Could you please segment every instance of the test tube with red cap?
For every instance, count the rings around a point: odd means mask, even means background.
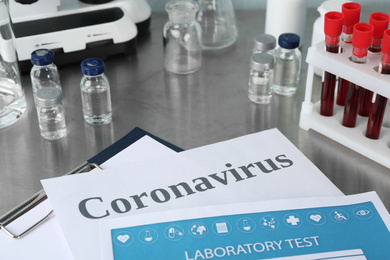
[[[383,35],[383,33],[387,28],[389,24],[389,16],[384,13],[374,13],[370,15],[369,24],[374,25],[374,30],[371,45],[368,50],[372,52],[376,53],[381,51],[381,47]],[[368,117],[370,113],[372,105],[372,100],[373,92],[369,90],[365,89],[360,89],[360,101],[358,115]]]
[[[348,43],[348,44],[352,43],[353,35],[353,26],[358,23],[359,23],[361,10],[361,5],[357,3],[351,2],[342,4],[342,12],[344,16],[343,31],[341,38],[342,38],[343,42]],[[336,102],[337,105],[344,106],[347,93],[348,87],[349,82],[343,78],[339,78]]]
[[[368,118],[366,136],[371,139],[379,139],[382,124],[386,106],[387,98],[382,96],[378,94],[374,94],[372,100],[373,102],[370,114]],[[390,74],[390,30],[386,30],[383,35],[383,41],[381,49],[382,49],[382,55],[381,60],[379,66],[378,72],[382,74]]]
[[[385,30],[387,30],[389,24],[389,20],[390,18],[388,14],[379,12],[377,12],[371,14],[369,20],[369,24],[372,24],[374,27],[374,31],[371,46],[369,47],[369,51],[375,53],[381,52],[381,48],[383,35]]]
[[[355,63],[366,63],[367,59],[368,48],[370,47],[373,33],[374,29],[373,26],[367,23],[359,23],[354,25],[353,34],[353,38],[352,42],[353,48],[352,52],[351,61]],[[359,105],[359,95],[362,88],[355,84],[349,81],[347,95],[345,104],[342,125],[348,127],[355,127]]]
[[[325,47],[327,52],[334,53],[339,53],[339,48],[340,36],[342,32],[344,16],[341,12],[329,12],[325,14],[324,21],[325,43]],[[320,114],[324,116],[333,116],[334,102],[334,97],[336,82],[336,75],[333,74],[326,71],[324,71],[322,81],[321,101],[320,110]]]
[[[343,27],[342,36],[342,40],[346,43],[352,43],[353,35],[353,26],[358,23],[359,23],[361,10],[361,5],[357,3],[353,2],[347,2],[342,5],[342,12],[344,16]]]

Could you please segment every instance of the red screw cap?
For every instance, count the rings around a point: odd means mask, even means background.
[[[380,38],[382,38],[383,34],[383,33],[388,27],[390,18],[388,14],[377,12],[377,13],[373,13],[370,15],[369,24],[373,25],[374,26],[374,30],[373,37]]]
[[[390,29],[386,30],[385,30],[383,34],[382,51],[383,53],[390,54]]]
[[[333,11],[335,12],[329,12],[325,14],[324,25],[324,29],[325,35],[332,36],[340,36],[342,32],[342,29],[344,20],[344,16],[342,13]]]
[[[353,29],[353,33],[352,44],[354,48],[353,49],[353,54],[358,57],[363,57],[367,55],[367,50],[370,46],[372,41],[374,26],[370,24],[366,23],[359,23],[354,25]]]
[[[352,26],[357,23],[359,22],[360,18],[361,9],[361,5],[357,3],[351,2],[347,2],[349,3],[344,3],[342,6],[342,12],[344,15],[344,25],[347,26]]]

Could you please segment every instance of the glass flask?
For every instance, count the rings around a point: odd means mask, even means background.
[[[199,8],[197,3],[193,1],[176,0],[166,3],[166,10],[169,16],[169,21],[164,26],[163,32],[164,48],[164,66],[168,71],[179,74],[187,74],[198,70],[201,66],[202,60],[201,29],[200,25],[195,19],[195,15]]]
[[[8,7],[5,2],[0,0],[0,67],[0,128],[3,128],[14,123],[22,116],[26,109],[26,102],[24,92],[21,85],[20,75],[18,65],[16,51],[13,38],[14,39]]]
[[[199,11],[197,15],[197,20],[200,24],[202,29],[202,42],[203,50],[208,51],[218,50],[226,48],[234,44],[238,37],[238,30],[236,24],[236,18],[233,4],[231,0],[199,0]]]

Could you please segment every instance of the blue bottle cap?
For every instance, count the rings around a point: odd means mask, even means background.
[[[48,65],[54,62],[54,55],[53,51],[46,49],[39,49],[32,52],[31,56],[31,60],[32,64],[39,66],[43,66]]]
[[[278,43],[280,47],[287,49],[294,49],[298,47],[299,47],[300,38],[299,35],[292,33],[284,33],[279,36]]]
[[[84,75],[91,76],[96,76],[102,74],[105,70],[105,66],[103,60],[96,58],[90,58],[83,61],[82,60],[81,66],[81,70]]]

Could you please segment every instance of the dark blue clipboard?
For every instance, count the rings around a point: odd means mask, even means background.
[[[171,149],[177,152],[183,151],[184,150],[156,136],[151,134],[144,130],[138,127],[134,128],[134,129],[119,140],[108,147],[99,153],[86,161],[89,163],[93,163],[99,165],[100,165],[124,149],[128,147],[146,135],[152,138]]]
[[[69,175],[88,172],[94,168],[101,168],[98,166],[106,161],[134,143],[146,135],[150,137],[178,153],[184,150],[138,127],[136,127],[123,137],[79,166],[74,169],[65,175]],[[7,233],[12,238],[19,239],[37,227],[51,216],[54,210],[52,210],[36,223],[19,234],[14,234],[6,228],[6,226],[38,205],[42,202],[47,199],[47,195],[43,189],[4,215],[0,217],[0,229]]]

